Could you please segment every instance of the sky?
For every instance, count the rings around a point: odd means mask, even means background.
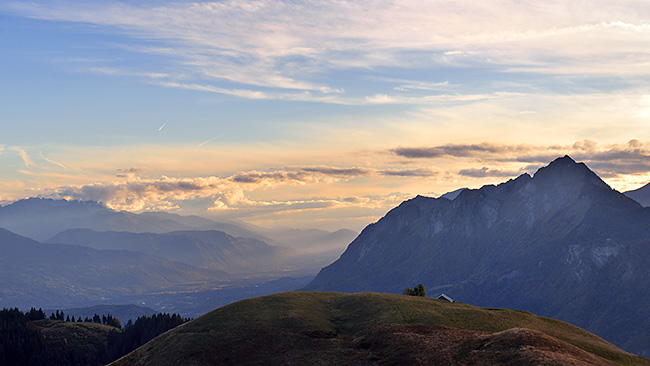
[[[418,195],[436,196],[459,188],[496,184],[534,170],[565,154],[585,163],[614,188],[623,191],[650,183],[650,4],[647,0],[543,1],[500,0],[456,1],[184,1],[4,1],[0,3],[0,204],[30,197],[100,201],[117,210],[170,212],[201,215],[223,221],[240,220],[254,225],[360,229],[403,201]]]

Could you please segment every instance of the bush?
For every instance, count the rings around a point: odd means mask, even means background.
[[[426,297],[426,292],[425,288],[423,284],[418,284],[417,286],[411,289],[412,288],[406,288],[403,292],[403,294],[411,296],[417,296]]]

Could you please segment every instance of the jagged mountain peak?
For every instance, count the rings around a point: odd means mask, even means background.
[[[433,209],[440,209],[449,205],[453,208],[453,216],[435,218],[435,222],[446,223],[450,225],[439,224],[431,230],[438,233],[440,227],[449,228],[452,220],[457,223],[473,221],[480,222],[488,229],[500,222],[519,223],[522,229],[530,229],[535,222],[544,217],[561,213],[562,220],[578,222],[594,204],[603,204],[629,208],[638,206],[630,199],[620,199],[624,196],[612,189],[583,163],[579,163],[566,155],[554,160],[546,166],[541,168],[532,176],[526,173],[497,185],[486,185],[476,189],[465,188],[453,192],[458,194],[451,200],[443,195],[437,199],[419,195],[404,202],[386,215],[394,229],[400,230],[404,227],[413,225],[413,220],[419,220],[422,214]],[[472,224],[465,231],[465,235],[478,234],[482,231]],[[400,222],[397,226],[393,221]]]
[[[478,189],[468,189],[462,190],[454,201],[456,207],[469,204],[473,207],[480,202],[488,200],[495,200],[505,202],[519,201],[530,210],[533,206],[542,207],[544,211],[559,209],[578,200],[584,204],[583,209],[587,209],[592,202],[603,200],[616,200],[620,194],[615,191],[583,163],[578,163],[569,156],[565,155],[552,161],[552,162],[536,171],[533,176],[525,173],[516,178],[497,185],[486,185]]]
[[[448,192],[440,196],[439,198],[445,198],[453,201],[460,193],[469,188],[460,188],[453,191]]]
[[[88,210],[99,210],[112,211],[101,203],[93,201],[72,200],[60,199],[55,200],[55,199],[36,197],[32,197],[19,200],[3,207],[7,210],[15,209],[13,210],[30,209],[37,208],[41,210],[68,208],[72,208]]]
[[[590,169],[582,162],[578,163],[569,156],[565,155],[552,161],[550,164],[537,170],[533,176],[534,180],[539,183],[552,182],[556,184],[569,185],[577,188],[587,185],[594,187],[606,188],[611,191],[611,187],[606,183],[594,172]]]

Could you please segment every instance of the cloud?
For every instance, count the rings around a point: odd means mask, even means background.
[[[370,202],[372,196],[384,197],[386,192],[397,191],[415,194],[434,191],[445,192],[461,187],[471,187],[498,182],[525,172],[531,173],[558,157],[568,154],[578,161],[584,162],[616,188],[632,186],[650,177],[650,142],[634,138],[626,143],[605,144],[592,140],[575,141],[562,145],[481,143],[467,144],[437,144],[411,147],[405,146],[352,153],[340,153],[333,161],[329,154],[325,159],[314,154],[296,157],[295,150],[290,150],[250,164],[248,170],[237,171],[242,165],[213,167],[214,156],[244,156],[254,150],[232,150],[230,155],[221,154],[207,155],[200,149],[195,149],[197,155],[190,159],[174,150],[163,152],[147,147],[147,152],[155,151],[153,160],[143,155],[125,152],[124,157],[138,156],[136,165],[131,165],[131,159],[121,161],[116,169],[113,161],[95,159],[91,152],[83,156],[87,161],[78,160],[65,171],[46,165],[28,167],[21,171],[31,181],[16,195],[39,194],[45,197],[100,201],[117,210],[141,211],[152,210],[184,210],[190,206],[201,213],[210,208],[210,214],[231,217],[258,217],[263,214],[270,221],[274,215],[292,215],[305,212],[326,216],[337,210],[346,210],[362,216],[363,210],[371,210],[374,215],[381,215],[389,201]],[[11,146],[11,151],[25,151],[20,157],[28,159],[39,152]],[[329,161],[339,164],[308,165],[304,162]],[[79,153],[63,154],[57,151],[56,156],[68,156],[63,160],[68,161]],[[16,153],[12,153],[13,164],[24,164]],[[84,169],[79,166],[90,166],[88,161],[97,163],[92,169]],[[194,161],[201,161],[199,168],[189,167]],[[162,175],[171,170],[176,177]],[[100,158],[111,154],[95,153]],[[200,174],[210,168],[210,174]],[[298,165],[273,165],[290,163]]]
[[[117,172],[116,176],[122,178],[138,176],[151,170],[145,167],[130,167],[132,168],[124,169],[118,169],[118,174]]]
[[[265,185],[285,183],[292,183],[301,184],[317,178],[313,175],[306,174],[303,172],[297,171],[293,172],[281,171],[268,172],[250,171],[248,172],[242,172],[237,174],[230,178],[233,182],[251,184],[261,184]]]
[[[412,198],[413,195],[398,193],[389,193],[382,195],[351,196],[327,198],[317,197],[295,200],[252,201],[247,199],[239,200],[233,200],[229,197],[225,197],[215,200],[209,211],[216,214],[220,213],[230,215],[236,210],[239,218],[262,217],[273,217],[273,221],[277,220],[279,215],[298,215],[303,218],[309,217],[309,222],[316,219],[312,216],[305,216],[309,213],[329,211],[338,212],[349,210],[362,210],[366,212],[377,209],[386,210],[391,208],[407,199]]]
[[[140,174],[150,171],[146,168],[136,167],[118,170],[118,177],[126,179],[118,182],[96,183],[74,186],[64,186],[48,190],[42,195],[47,197],[98,201],[104,203],[109,207],[119,210],[138,211],[165,208],[177,208],[181,202],[199,199],[208,199],[215,203],[211,209],[215,211],[246,207],[265,207],[266,210],[289,206],[296,207],[301,205],[300,200],[272,201],[248,198],[248,193],[256,191],[275,189],[284,186],[304,186],[309,184],[332,183],[368,176],[407,177],[427,177],[434,176],[438,173],[429,168],[400,170],[394,169],[347,168],[326,166],[288,167],[281,170],[267,171],[251,171],[241,172],[225,177],[176,178],[164,176],[158,179],[142,179]],[[318,205],[334,202],[330,199],[318,200]],[[315,204],[312,199],[309,204]]]
[[[344,98],[320,98],[343,92],[343,86],[325,84],[323,75],[368,70],[377,75],[387,75],[394,68],[417,70],[445,69],[451,66],[464,70],[482,69],[483,78],[503,79],[495,74],[510,72],[537,74],[574,75],[586,77],[621,76],[650,76],[650,55],[645,51],[650,32],[647,16],[650,5],[640,1],[617,2],[597,0],[586,7],[582,3],[551,0],[538,7],[513,0],[489,0],[481,3],[452,1],[423,2],[415,0],[369,2],[342,1],[319,3],[282,0],[256,1],[227,0],[218,2],[81,2],[76,1],[34,2],[5,1],[0,6],[1,12],[17,16],[93,25],[131,38],[130,45],[110,45],[135,54],[156,55],[161,61],[161,69],[121,70],[102,57],[86,58],[92,65],[88,70],[109,75],[130,74],[167,87],[190,89],[254,99],[283,99],[318,101],[328,103],[359,103],[363,88],[350,91],[354,86],[347,88]],[[456,99],[455,95],[403,98],[380,93],[366,98],[368,103],[419,103]],[[395,87],[402,92],[436,89],[439,85],[431,84],[405,84]],[[474,98],[492,94],[495,90],[489,92],[459,93]]]
[[[602,176],[611,179],[622,179],[629,175],[650,174],[650,143],[636,140],[621,144],[600,144],[593,140],[584,140],[565,145],[516,145],[492,143],[458,144],[395,148],[376,155],[373,159],[384,159],[388,156],[397,157],[401,160],[374,161],[372,167],[318,165],[310,166],[289,166],[264,170],[255,169],[218,176],[179,178],[165,176],[155,179],[144,176],[153,172],[148,168],[135,166],[117,170],[116,174],[121,180],[62,186],[43,192],[44,197],[69,198],[100,201],[113,208],[134,211],[158,209],[175,209],[194,200],[209,202],[213,212],[271,212],[275,210],[304,209],[311,204],[314,208],[343,207],[338,198],[344,190],[343,197],[360,196],[357,192],[380,192],[388,187],[409,187],[408,191],[419,194],[423,186],[432,182],[440,189],[454,189],[469,177],[489,184],[489,178],[513,177],[524,172],[533,173],[536,168],[543,166],[559,156],[570,154],[575,160],[584,162]],[[43,172],[31,172],[32,177],[45,176]],[[404,162],[410,166],[400,168],[395,166]],[[310,194],[319,197],[309,198]]]
[[[118,68],[110,67],[90,67],[86,70],[92,73],[107,75],[117,75],[122,76],[143,78],[154,79],[169,79],[173,75],[164,73],[144,72],[129,72]]]
[[[359,168],[348,168],[326,167],[305,167],[300,169],[301,171],[306,172],[315,173],[319,173],[332,176],[343,177],[356,177],[368,175],[371,171],[369,169]]]
[[[22,159],[25,166],[25,167],[30,168],[38,166],[30,159],[30,158],[28,154],[25,150],[19,149],[17,149],[18,154],[21,158]]]
[[[201,178],[171,178],[163,176],[162,178],[145,180],[136,178],[124,181],[107,183],[95,183],[78,186],[64,186],[46,191],[43,195],[47,197],[99,201],[111,208],[118,210],[138,211],[148,209],[152,207],[169,206],[174,207],[173,202],[187,200],[200,197],[208,197],[218,193],[220,189],[225,187],[221,179],[215,177]]]
[[[503,99],[513,97],[523,96],[526,94],[497,91],[490,94],[464,94],[460,93],[452,94],[423,95],[417,96],[392,95],[382,94],[378,94],[366,97],[365,102],[369,104],[419,104],[442,103],[450,103],[475,102],[493,99]],[[397,90],[405,91],[409,89],[398,87]]]
[[[408,158],[427,158],[450,157],[471,157],[505,153],[518,153],[534,149],[524,145],[503,145],[488,143],[482,143],[480,144],[450,144],[431,147],[400,147],[390,150],[391,153]]]
[[[390,96],[386,94],[378,94],[371,96],[367,96],[365,99],[367,103],[374,104],[385,104],[398,103],[399,99]]]
[[[495,169],[484,167],[480,168],[462,169],[457,173],[462,176],[479,177],[506,177],[520,174],[525,171],[529,171],[534,167],[542,166],[560,156],[568,154],[578,161],[583,161],[603,177],[616,177],[629,174],[644,174],[650,172],[650,143],[633,139],[626,143],[602,145],[593,140],[582,140],[570,145],[514,145],[489,143],[471,144],[450,144],[427,147],[400,147],[389,150],[389,152],[400,157],[413,160],[430,159],[471,159],[494,165],[520,163],[525,163],[529,164],[517,170],[499,168]]]
[[[449,81],[434,83],[418,81],[406,81],[393,89],[398,91],[421,90],[439,90],[444,89],[450,87]]]
[[[473,168],[460,170],[458,173],[459,175],[477,178],[492,177],[511,177],[520,175],[523,171],[512,171],[497,169],[491,169],[487,167],[483,167],[479,169]]]
[[[380,174],[387,176],[408,177],[434,177],[439,175],[440,173],[439,171],[429,168],[418,168],[416,169],[388,169],[380,170]]]

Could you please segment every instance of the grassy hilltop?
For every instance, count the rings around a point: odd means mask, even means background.
[[[483,308],[433,299],[390,294],[368,293],[347,294],[326,292],[289,292],[244,300],[218,309],[165,333],[111,365],[203,365],[226,364],[305,365],[330,364],[347,365],[370,364],[510,365],[531,364],[578,365],[650,365],[650,360],[627,353],[591,333],[566,323],[521,311]]]

